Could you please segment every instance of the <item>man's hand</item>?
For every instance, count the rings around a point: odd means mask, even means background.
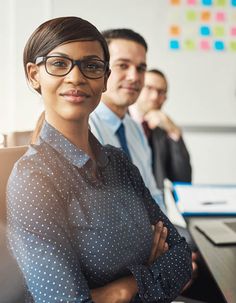
[[[163,112],[159,110],[151,110],[145,115],[144,120],[147,122],[150,129],[154,129],[157,127],[159,127],[166,131],[169,137],[175,141],[178,141],[181,135],[181,131],[179,127]]]
[[[168,244],[166,241],[167,237],[167,228],[165,227],[164,226],[162,221],[160,221],[153,226],[154,231],[153,236],[153,241],[151,251],[147,264],[150,265],[161,255],[163,254],[169,249]]]

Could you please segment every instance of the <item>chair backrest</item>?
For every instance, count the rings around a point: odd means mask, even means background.
[[[6,216],[6,188],[7,182],[13,167],[15,163],[26,151],[28,147],[26,146],[18,146],[16,147],[4,148],[0,148],[0,221],[5,222]]]
[[[6,188],[7,182],[13,167],[16,161],[24,154],[27,149],[27,146],[16,146],[18,147],[4,148],[0,148],[0,303],[23,303],[25,300],[25,292],[24,281],[21,273],[14,259],[8,249],[7,241],[6,236]]]

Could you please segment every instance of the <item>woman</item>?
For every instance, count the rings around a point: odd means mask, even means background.
[[[120,151],[110,146],[102,147],[88,129],[88,117],[98,104],[102,94],[106,89],[106,83],[109,76],[109,54],[105,40],[95,27],[85,20],[75,17],[64,17],[50,20],[42,24],[29,38],[24,51],[24,65],[27,79],[32,87],[42,95],[45,108],[45,119],[42,126],[36,129],[35,136],[39,138],[29,148],[27,152],[15,165],[8,184],[8,220],[10,245],[23,273],[30,292],[36,302],[94,302],[98,303],[129,302],[171,302],[179,293],[191,275],[191,253],[184,239],[180,237],[172,225],[152,199],[142,180],[138,171]]]

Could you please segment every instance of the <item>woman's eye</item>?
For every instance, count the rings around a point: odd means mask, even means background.
[[[87,62],[85,66],[85,69],[92,71],[99,71],[104,69],[104,64],[99,62]]]
[[[68,62],[66,62],[63,60],[57,60],[55,61],[51,64],[55,67],[57,67],[64,68],[68,66]]]
[[[70,61],[63,58],[49,58],[47,62],[47,64],[48,64],[53,68],[68,68],[70,65]]]

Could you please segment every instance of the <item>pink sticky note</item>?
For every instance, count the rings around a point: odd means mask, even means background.
[[[196,0],[187,0],[187,4],[191,5],[195,5],[196,4]]]
[[[203,41],[200,41],[200,49],[205,50],[209,50],[210,49],[210,45],[209,41],[205,40],[201,40]]]
[[[217,12],[216,15],[216,20],[219,22],[224,22],[226,18],[225,15],[225,13],[223,12]]]
[[[236,36],[236,27],[232,27],[231,30],[231,34],[232,36]]]

